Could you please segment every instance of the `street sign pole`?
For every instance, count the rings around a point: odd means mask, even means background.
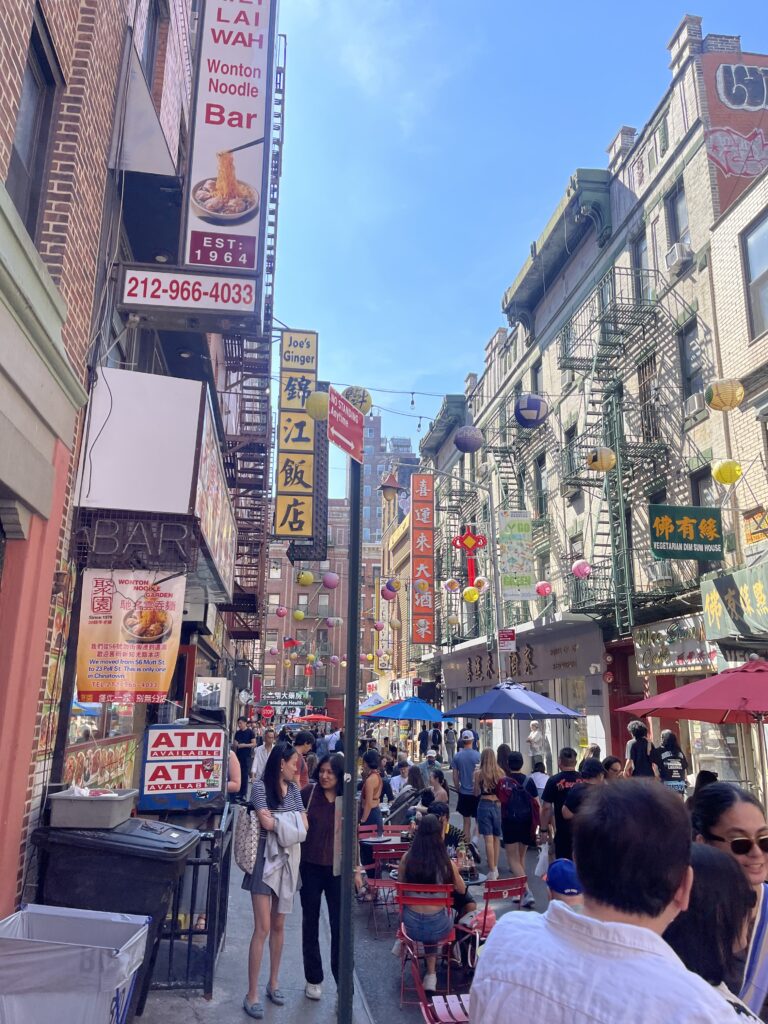
[[[350,521],[348,576],[347,647],[347,679],[344,724],[344,753],[345,761],[343,803],[339,973],[339,1001],[338,1018],[339,1024],[353,1024],[354,960],[353,909],[354,876],[357,835],[356,792],[355,794],[360,638],[360,588],[362,557],[361,540],[361,504],[362,466],[356,459],[349,459]]]

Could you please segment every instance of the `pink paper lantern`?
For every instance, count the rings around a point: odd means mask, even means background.
[[[331,628],[335,627],[336,623],[336,617],[326,617],[325,622],[327,627]]]
[[[277,656],[279,652],[277,647],[273,646],[271,646],[268,651],[268,653],[271,657],[275,657]]]
[[[589,562],[585,559],[577,559],[572,566],[572,574],[578,579],[587,579],[591,574],[592,568]]]
[[[380,592],[382,599],[387,601],[391,601],[395,600],[396,596],[395,591],[388,589],[387,586],[382,587]]]
[[[322,578],[322,584],[327,589],[335,589],[339,586],[340,579],[339,575],[333,572],[326,572]]]
[[[285,618],[288,614],[288,608],[284,606],[278,606],[275,612],[276,616],[280,618]]]
[[[375,653],[378,658],[380,658],[384,656],[385,652],[382,648],[377,648]]]
[[[383,631],[385,627],[385,623],[381,621],[375,621],[373,628],[378,632]]]
[[[366,655],[362,654],[359,657],[359,659],[361,664],[365,664],[367,660]]]
[[[553,589],[550,582],[543,580],[537,583],[535,587],[535,591],[538,596],[545,597],[551,595]]]

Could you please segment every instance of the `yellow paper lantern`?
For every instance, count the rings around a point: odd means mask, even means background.
[[[394,630],[398,630],[401,625],[400,619],[396,617],[392,617],[389,621],[390,628]]]
[[[327,392],[313,392],[307,398],[305,405],[305,411],[314,421],[322,421],[326,420],[328,416],[329,396]]]
[[[715,463],[712,468],[712,475],[717,482],[726,485],[731,485],[737,482],[741,478],[743,470],[741,464],[735,460],[727,459]]]
[[[347,662],[346,660],[342,660],[340,664],[341,668],[343,669],[347,667]]]
[[[608,447],[598,447],[588,451],[586,458],[586,465],[588,469],[599,472],[607,472],[614,468],[617,460],[615,451]]]
[[[316,659],[315,655],[311,653],[307,655],[307,662],[310,664],[314,663]]]
[[[465,602],[472,604],[478,601],[480,594],[479,590],[473,586],[467,586],[462,593],[462,597]]]
[[[291,663],[290,659],[287,658],[283,660],[283,667],[287,669],[291,667]]]
[[[414,582],[414,589],[421,593],[426,593],[429,589],[429,583],[427,580],[419,579]]]
[[[366,656],[366,660],[371,663],[374,659],[374,655],[370,653],[369,652]]]
[[[298,573],[297,581],[300,586],[311,586],[315,580],[313,573],[308,570],[303,570]]]
[[[291,662],[296,662],[298,659],[298,653],[296,652],[292,652],[289,656],[290,663]]]
[[[745,392],[743,385],[738,379],[720,379],[713,382],[706,387],[704,394],[705,402],[711,409],[724,412],[738,408],[744,400]]]
[[[392,578],[393,579],[389,581],[389,585],[392,590],[396,592],[399,592],[401,588],[401,580]]]
[[[300,622],[304,620],[305,614],[303,610],[299,609],[295,609],[292,613],[292,619],[296,622]]]
[[[460,619],[456,613],[452,613],[447,616],[447,622],[449,626],[455,626],[459,625]]]
[[[372,398],[369,392],[365,389],[361,387],[349,386],[341,394],[364,415],[368,414],[372,407]]]

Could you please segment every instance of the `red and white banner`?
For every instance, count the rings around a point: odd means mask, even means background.
[[[435,644],[435,569],[434,546],[435,522],[434,493],[434,476],[430,474],[413,474],[411,479],[410,535],[411,545],[411,643],[430,645]]]

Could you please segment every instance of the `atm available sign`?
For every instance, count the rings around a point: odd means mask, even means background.
[[[160,726],[151,728],[148,733],[146,760],[144,764],[142,795],[167,794],[195,796],[221,792],[224,784],[224,761],[226,749],[226,739],[224,730],[218,728],[174,727]]]

